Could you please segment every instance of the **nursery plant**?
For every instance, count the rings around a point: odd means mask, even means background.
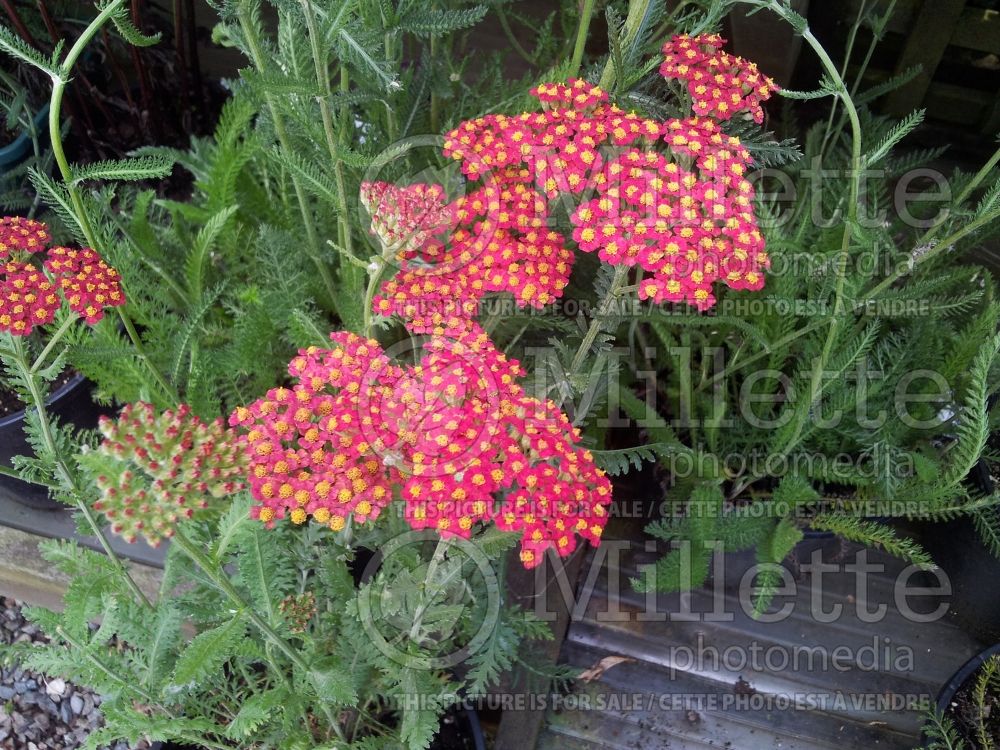
[[[521,642],[550,636],[547,625],[506,603],[502,571],[509,550],[529,569],[599,543],[612,510],[612,476],[657,460],[667,465],[676,512],[648,530],[680,546],[634,584],[673,589],[704,581],[711,551],[755,547],[763,567],[756,607],[766,608],[779,563],[809,527],[829,530],[930,565],[917,545],[871,517],[974,515],[988,543],[998,536],[991,498],[972,496],[963,481],[984,450],[999,344],[993,281],[983,270],[955,263],[961,250],[989,236],[1000,213],[996,155],[975,175],[957,175],[943,216],[931,190],[909,205],[909,218],[885,210],[892,178],[931,156],[896,153],[921,116],[890,123],[864,108],[900,80],[862,92],[788,6],[775,0],[608,4],[608,54],[585,64],[596,2],[581,3],[566,41],[553,32],[565,13],[541,26],[529,81],[505,82],[494,64],[477,75],[463,68],[464,31],[486,16],[488,6],[367,1],[276,2],[276,29],[249,0],[221,3],[216,38],[248,56],[213,138],[195,140],[188,151],[149,149],[114,162],[70,165],[63,148],[61,102],[81,53],[106,23],[135,45],[156,43],[133,28],[121,0],[111,0],[70,47],[46,58],[4,29],[0,48],[51,76],[50,137],[59,180],[34,169],[33,185],[65,229],[62,237],[29,218],[8,217],[1,226],[0,353],[7,382],[31,408],[25,429],[36,455],[20,459],[15,472],[72,506],[105,555],[67,542],[49,542],[45,554],[71,578],[63,612],[28,611],[52,639],[44,649],[14,647],[4,654],[40,672],[72,678],[108,696],[92,748],[116,738],[172,739],[207,748],[428,748],[446,709],[488,690],[520,657]],[[794,27],[826,71],[814,91],[782,91],[751,62],[726,52],[716,29],[729,11],[772,11]],[[53,420],[45,405],[46,388],[68,364],[92,378],[117,415],[82,434]],[[142,591],[108,544],[106,533],[170,545],[160,591]],[[797,146],[762,127],[777,96],[836,104]],[[182,201],[120,184],[165,176],[176,162],[194,176],[192,196]],[[753,170],[782,165],[798,194],[789,202],[753,183]],[[641,445],[614,449],[609,441],[632,419],[648,439]],[[829,420],[862,404],[884,419]],[[905,420],[894,408],[902,392],[914,407]],[[866,21],[880,35],[886,17],[868,15]],[[547,681],[570,674],[533,667]],[[567,303],[588,311],[578,326]]]
[[[647,327],[634,327],[637,388],[621,393],[621,411],[637,420],[654,443],[636,451],[619,450],[620,467],[656,452],[673,474],[668,493],[676,510],[646,530],[677,547],[635,582],[636,588],[668,590],[700,585],[707,577],[712,552],[755,548],[759,569],[754,608],[764,610],[780,577],[778,565],[810,528],[881,548],[924,568],[934,563],[913,538],[898,532],[891,519],[932,522],[969,514],[992,553],[1000,554],[996,500],[966,481],[979,462],[996,419],[987,408],[997,388],[998,313],[995,281],[987,270],[959,260],[962,252],[996,236],[999,151],[974,174],[959,172],[933,182],[915,180],[944,149],[903,151],[903,139],[922,122],[922,110],[898,122],[874,114],[870,107],[882,95],[912,78],[914,70],[864,90],[866,67],[886,28],[892,8],[869,10],[854,20],[843,62],[838,66],[796,13],[779,3],[748,3],[752,10],[767,9],[791,24],[825,70],[815,91],[781,91],[788,100],[832,100],[830,112],[805,131],[801,156],[784,164],[779,191],[757,195],[767,247],[773,262],[764,293],[751,300],[721,295],[712,315],[654,311]],[[699,70],[713,72],[728,64],[705,45],[689,71],[673,66],[670,74],[697,92]],[[852,48],[862,26],[872,39],[864,52]],[[853,82],[843,80],[854,60],[858,62]],[[765,150],[756,157],[760,164],[777,154]],[[910,200],[900,204],[900,190],[908,190]]]
[[[939,705],[928,712],[928,719],[924,729],[925,742],[923,747],[933,750],[988,750],[996,747],[1000,739],[994,707],[1000,697],[1000,659],[993,648],[977,658],[957,675],[947,689],[947,694],[939,697]]]

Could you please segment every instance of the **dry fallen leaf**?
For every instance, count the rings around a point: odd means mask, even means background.
[[[578,678],[587,683],[600,678],[607,670],[622,663],[636,661],[633,658],[621,656],[607,656],[582,673]]]

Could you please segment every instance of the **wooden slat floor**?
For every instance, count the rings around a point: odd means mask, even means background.
[[[822,587],[816,587],[813,572],[794,562],[787,565],[796,583],[796,594],[776,601],[770,612],[793,603],[792,614],[779,622],[763,623],[745,614],[738,597],[740,577],[754,562],[749,555],[727,555],[724,574],[683,601],[678,594],[655,594],[655,608],[627,584],[655,554],[644,551],[623,555],[619,566],[603,565],[591,597],[571,625],[561,653],[561,661],[586,670],[610,655],[628,657],[548,712],[538,750],[613,748],[617,750],[699,750],[703,748],[808,750],[909,749],[919,746],[921,715],[915,704],[919,696],[933,700],[942,684],[983,646],[944,617],[932,622],[912,622],[897,607],[898,575],[905,567],[892,558],[868,551],[868,562],[886,569],[866,577],[867,590],[858,589],[856,572],[845,568],[862,549],[832,540],[805,541],[798,550],[800,561],[808,563],[814,548],[839,571],[822,573]],[[710,614],[679,621],[650,619],[646,613],[679,613],[683,604],[688,612]],[[943,599],[926,597],[907,600],[917,612],[932,612]],[[819,622],[811,613],[818,602],[826,613],[839,604],[842,614],[831,622]],[[886,614],[873,624],[860,615],[862,602],[871,610],[885,603]],[[937,581],[918,572],[908,586],[933,585]],[[732,613],[732,619],[719,621],[712,612]]]

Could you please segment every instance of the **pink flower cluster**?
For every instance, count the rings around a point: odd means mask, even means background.
[[[590,454],[576,445],[579,435],[554,404],[530,398],[516,381],[524,372],[495,348],[482,333],[470,332],[458,340],[432,337],[417,365],[403,366],[394,363],[376,341],[347,333],[333,333],[334,349],[304,349],[288,366],[295,385],[269,391],[264,398],[234,411],[229,424],[242,428],[250,459],[250,487],[256,501],[255,516],[269,525],[287,516],[295,524],[311,518],[339,532],[352,516],[357,524],[376,518],[398,492],[403,501],[407,520],[414,529],[432,528],[443,536],[469,537],[477,523],[495,521],[501,529],[522,533],[522,562],[531,568],[549,547],[566,556],[575,548],[577,534],[597,544],[606,522],[611,495],[609,481],[593,464]]]
[[[55,247],[50,250],[44,265],[58,281],[71,310],[84,318],[87,323],[93,325],[103,318],[105,308],[124,305],[125,300],[118,271],[110,266],[91,248],[72,249],[63,247]]]
[[[123,305],[125,300],[118,272],[106,264],[95,251],[89,248],[75,249],[55,247],[48,250],[42,270],[31,263],[29,254],[44,251],[50,238],[47,227],[42,223],[17,217],[0,218],[0,258],[11,256],[3,267],[0,279],[0,331],[27,337],[35,327],[51,323],[62,303],[61,291],[71,310],[82,317],[89,324],[94,324],[103,318],[105,308]]]
[[[247,462],[241,445],[220,419],[208,424],[203,422],[185,405],[158,414],[150,404],[140,402],[123,407],[117,420],[102,418],[98,427],[104,439],[96,451],[81,458],[98,474],[96,484],[102,495],[92,506],[112,522],[112,531],[131,542],[141,535],[154,546],[173,535],[177,521],[192,517],[196,511],[208,507],[208,497],[222,498],[241,489]]]
[[[28,336],[34,327],[49,324],[62,303],[55,285],[40,269],[26,262],[10,261],[3,266],[3,277],[0,281],[0,331],[7,332],[20,336]]]
[[[421,183],[405,186],[399,186],[384,182],[366,182],[361,185],[361,199],[371,218],[371,232],[378,237],[383,246],[394,253],[409,253],[416,252],[431,239],[450,229],[452,225],[452,211],[447,201],[443,187]]]
[[[401,267],[396,276],[384,284],[379,295],[374,299],[373,310],[383,316],[400,315],[412,332],[457,336],[467,329],[483,296],[491,292],[511,292],[519,306],[543,307],[558,298],[567,284],[573,258],[561,234],[547,228],[547,201],[529,185],[511,174],[496,184],[488,184],[453,202],[449,208],[456,225],[448,240],[432,241],[399,256]]]
[[[34,253],[45,249],[51,240],[51,236],[46,225],[36,220],[14,216],[0,217],[0,260],[6,259],[15,251]]]
[[[714,121],[704,118],[665,121],[662,135],[675,155],[694,162],[690,170],[654,150],[627,149],[606,164],[597,179],[596,197],[581,203],[571,217],[578,246],[585,252],[597,252],[606,263],[640,267],[644,272],[638,288],[638,298],[658,302],[686,302],[704,311],[716,303],[712,284],[721,280],[732,288],[758,290],[764,285],[763,270],[769,263],[753,209],[754,188],[744,175],[751,159],[737,138],[725,135]]]
[[[761,105],[778,89],[772,80],[760,73],[756,64],[722,51],[725,40],[718,35],[674,36],[663,48],[664,60],[659,71],[665,78],[686,81],[695,114],[727,120],[739,112],[747,110],[757,123],[763,123],[763,110]]]
[[[491,115],[464,123],[447,135],[445,153],[461,161],[463,172],[472,177],[482,177],[489,186],[511,171],[527,176],[545,196],[582,193],[594,196],[581,202],[572,215],[573,238],[583,252],[597,252],[607,264],[637,266],[639,298],[656,302],[686,302],[704,311],[716,303],[713,286],[718,280],[735,289],[760,290],[769,262],[753,208],[754,190],[746,175],[753,160],[737,138],[724,133],[715,120],[707,117],[672,118],[662,122],[627,113],[608,103],[607,95],[598,87],[577,79],[565,84],[542,84],[532,91],[548,109],[540,113],[524,113],[518,116]],[[382,314],[393,312],[404,316],[419,303],[419,289],[408,289],[404,306],[382,303]],[[570,266],[573,255],[559,256]]]

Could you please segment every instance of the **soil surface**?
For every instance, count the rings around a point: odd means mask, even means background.
[[[1,419],[24,408],[24,402],[20,399],[18,395],[7,389],[0,386],[0,419]],[[59,389],[77,374],[71,370],[66,370],[57,377],[49,386],[49,394]]]
[[[987,690],[985,706],[979,707],[973,695],[981,671],[977,671],[960,688],[945,711],[946,715],[953,721],[961,737],[965,740],[968,747],[977,749],[983,746],[979,739],[980,724],[984,727],[988,737],[993,741],[994,746],[1000,746],[1000,695],[995,691]],[[1000,656],[995,656],[994,659],[1000,659]]]
[[[430,750],[475,750],[475,746],[465,717],[462,713],[449,711],[443,718],[440,730],[431,743]]]

